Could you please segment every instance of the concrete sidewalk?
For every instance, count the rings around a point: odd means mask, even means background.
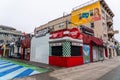
[[[39,74],[28,77],[23,78],[19,79],[14,79],[17,80],[96,80],[103,76],[104,75],[120,65],[120,57],[114,57],[113,59],[109,59],[102,62],[100,61],[101,62],[96,62],[82,65],[80,66],[69,68],[57,68],[50,66],[49,67],[50,70],[52,67],[52,71],[50,72]],[[40,67],[41,64],[32,62],[33,63],[29,62],[29,64],[32,64]],[[42,67],[46,68],[44,67],[48,68],[48,64],[47,66],[45,65]]]
[[[65,67],[65,69],[57,70],[49,74],[50,76],[58,79],[59,80],[97,80],[98,79],[107,73],[120,65],[120,57],[114,57],[113,59],[102,61],[104,62],[99,62],[91,63],[80,66],[69,68],[66,69]]]

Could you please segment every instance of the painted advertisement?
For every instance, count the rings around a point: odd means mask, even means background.
[[[74,24],[78,25],[90,23],[101,20],[101,15],[100,2],[98,1],[94,3],[84,7],[80,8],[76,10],[73,10],[72,12],[71,19]],[[73,24],[73,26],[74,26],[74,25]]]
[[[88,45],[83,45],[83,53],[84,63],[89,63],[90,61],[90,46]]]
[[[51,34],[50,39],[54,39],[66,37],[70,37],[74,39],[78,39],[82,40],[83,38],[83,36],[78,28],[73,28],[69,30],[62,30],[52,33]]]

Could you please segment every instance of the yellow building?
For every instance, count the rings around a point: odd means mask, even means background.
[[[116,56],[116,51],[114,47],[114,35],[116,32],[117,31],[113,30],[113,20],[114,14],[108,6],[104,0],[94,0],[90,1],[74,8],[73,9],[72,13],[71,14],[71,22],[75,24],[77,24],[75,25],[71,25],[74,27],[77,25],[80,26],[81,25],[86,25],[88,27],[93,29],[94,31],[95,37],[97,37],[103,39],[104,43],[104,46],[108,47],[107,48],[108,54],[109,52],[108,56],[111,57]]]

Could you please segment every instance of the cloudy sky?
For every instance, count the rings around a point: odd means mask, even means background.
[[[72,9],[73,8],[85,2],[90,1],[88,0],[0,0],[0,25],[12,26],[13,27],[24,32],[29,32],[29,33],[34,31],[34,28],[39,26],[49,21],[59,17],[63,15],[63,12],[70,13]],[[111,8],[115,15],[114,20],[114,29],[120,30],[119,24],[120,22],[120,8],[118,7],[120,3],[120,0],[105,0],[108,4],[110,8]],[[114,37],[118,40],[120,40],[120,35],[118,34]]]

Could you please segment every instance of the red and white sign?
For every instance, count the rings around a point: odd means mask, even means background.
[[[79,29],[77,28],[72,28],[74,29],[67,30],[63,30],[51,33],[51,35],[50,39],[53,39],[65,37],[70,37],[76,39],[83,39],[83,38],[82,34],[81,34]]]
[[[62,38],[63,37],[68,36],[69,32],[68,34],[69,30],[61,30],[56,32],[51,33],[50,39]]]
[[[74,28],[70,30],[70,37],[77,39],[79,37],[80,33],[80,31],[76,28]]]

